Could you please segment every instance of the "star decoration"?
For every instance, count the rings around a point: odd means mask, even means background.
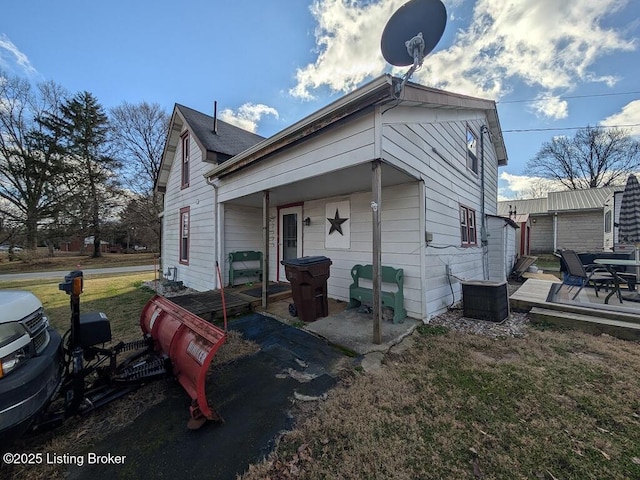
[[[339,213],[337,208],[335,214],[334,218],[327,218],[331,225],[329,232],[329,235],[333,234],[332,233],[337,231],[340,235],[344,235],[342,229],[341,225],[349,219],[347,218],[340,218]]]

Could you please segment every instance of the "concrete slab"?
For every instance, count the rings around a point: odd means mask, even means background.
[[[390,321],[382,321],[382,342],[379,346],[373,342],[373,315],[368,313],[359,313],[357,309],[345,309],[327,317],[321,318],[305,325],[303,329],[309,331],[326,339],[330,342],[336,344],[363,355],[376,351],[386,352],[394,345],[400,342],[414,331],[423,322],[408,317],[402,324],[394,324]]]

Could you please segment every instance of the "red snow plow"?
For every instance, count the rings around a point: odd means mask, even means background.
[[[224,330],[210,323],[163,297],[155,295],[144,307],[140,317],[142,338],[128,343],[121,342],[111,347],[103,347],[112,340],[110,324],[106,314],[99,312],[80,313],[80,296],[83,290],[83,275],[81,271],[72,271],[58,287],[70,296],[71,314],[71,327],[64,336],[62,345],[63,371],[60,381],[47,407],[32,422],[29,431],[34,432],[55,427],[71,416],[90,412],[138,388],[151,380],[169,375],[174,376],[191,397],[190,418],[187,426],[191,429],[197,429],[208,420],[222,421],[208,401],[204,390],[208,370],[213,358],[226,339],[226,321]]]
[[[205,392],[205,384],[208,368],[216,352],[226,339],[226,332],[163,297],[155,295],[147,304],[142,311],[140,322],[144,334],[152,337],[154,350],[158,356],[168,355],[171,361],[173,374],[192,399],[192,404],[190,408],[191,418],[187,426],[192,429],[198,428],[207,420],[221,421],[221,419],[208,403]]]

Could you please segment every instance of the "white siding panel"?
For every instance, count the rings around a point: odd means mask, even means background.
[[[185,285],[199,291],[209,290],[217,287],[214,252],[215,252],[215,223],[214,190],[204,181],[203,174],[211,168],[211,164],[202,161],[202,152],[198,149],[197,142],[191,141],[190,164],[190,187],[181,189],[181,145],[176,151],[168,181],[164,207],[162,256],[163,272],[169,267],[177,267],[177,280],[183,281]],[[179,264],[179,233],[180,209],[184,207],[190,207],[190,240],[189,265]]]
[[[261,208],[255,208],[224,204],[224,254],[223,258],[224,268],[223,273],[225,285],[229,283],[229,254],[232,252],[243,251],[257,251],[264,252],[262,229],[263,220]],[[258,281],[258,278],[242,277],[246,281]],[[247,266],[253,268],[253,264]]]
[[[334,128],[307,140],[302,144],[290,147],[283,152],[261,161],[245,171],[241,171],[228,178],[220,179],[219,201],[227,201],[253,193],[286,185],[304,178],[310,178],[369,161],[373,158],[374,145],[373,113],[343,124],[339,129]]]
[[[482,171],[480,141],[478,146],[479,170],[477,174],[466,168],[466,133],[467,125],[480,137],[482,126],[485,122],[484,113],[479,111],[454,111],[399,108],[384,114],[383,119],[383,157],[396,164],[403,164],[421,172],[425,183],[425,230],[433,235],[433,241],[426,247],[425,269],[427,306],[425,310],[428,318],[443,312],[452,304],[460,300],[460,282],[453,279],[451,285],[445,269],[448,264],[453,274],[462,279],[481,279],[489,276],[483,267],[483,248],[479,246],[466,248],[461,247],[459,211],[461,205],[474,209],[476,213],[478,244],[481,240],[480,235],[482,204]],[[484,135],[484,209],[486,214],[496,214],[498,169],[495,151],[487,135]],[[418,242],[422,239],[423,232],[421,228],[415,231]],[[501,251],[492,254],[502,255]]]
[[[355,264],[372,264],[372,235],[371,192],[350,195],[304,202],[303,217],[309,217],[311,221],[309,227],[303,227],[303,255],[308,256],[322,255],[332,260],[331,275],[328,281],[328,294],[331,298],[348,301],[349,286],[352,282],[350,271]],[[384,188],[382,194],[382,264],[404,269],[404,285],[405,307],[411,317],[418,318],[422,317],[420,262],[419,258],[420,240],[418,182]],[[325,208],[327,202],[350,200],[351,246],[349,250],[326,249],[324,244],[326,215]],[[275,245],[271,252],[271,257],[276,257]],[[395,219],[396,211],[401,218]]]

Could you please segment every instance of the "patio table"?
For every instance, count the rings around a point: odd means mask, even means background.
[[[633,277],[633,283],[628,285],[630,289],[635,288],[635,284],[637,280],[637,272],[640,267],[640,262],[634,259],[615,259],[599,258],[594,260],[594,264],[604,265],[608,272],[612,275],[614,282],[614,289],[609,293],[605,299],[605,304],[607,304],[609,299],[616,293],[621,300],[624,300],[636,302],[640,302],[640,295],[636,292],[634,292],[628,296],[622,297],[621,292],[620,281],[622,277],[619,272],[616,271],[614,267],[619,266],[636,266],[636,273]]]

